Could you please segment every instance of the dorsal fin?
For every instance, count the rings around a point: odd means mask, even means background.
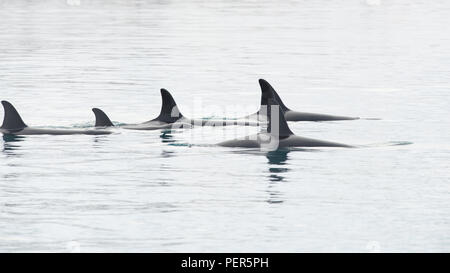
[[[160,115],[154,120],[156,120],[168,123],[173,123],[177,121],[179,119],[183,117],[183,115],[179,112],[178,107],[175,101],[170,93],[165,89],[161,89],[162,105]]]
[[[259,79],[259,83],[261,88],[261,106],[265,106],[268,105],[268,99],[273,98],[274,90],[272,86],[266,81],[263,79]]]
[[[261,105],[265,105],[269,104],[267,102],[268,98],[272,97],[273,96],[274,98],[278,103],[284,112],[289,111],[290,109],[286,107],[279,96],[275,90],[267,81],[263,79],[259,79],[259,83],[261,88],[262,93],[261,100]]]
[[[267,132],[271,134],[279,136],[281,138],[287,137],[293,134],[288,125],[284,116],[284,112],[277,101],[273,98],[269,98],[268,101],[267,109],[268,123]]]
[[[13,130],[20,130],[26,128],[27,126],[23,121],[19,114],[12,104],[7,101],[3,101],[0,103],[2,103],[4,110],[4,118],[2,126],[0,128],[4,129]]]
[[[95,127],[109,127],[114,126],[114,125],[109,118],[101,109],[97,108],[93,108],[92,111],[94,112],[95,116]]]

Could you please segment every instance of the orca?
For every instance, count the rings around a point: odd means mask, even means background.
[[[0,132],[7,135],[72,135],[77,134],[94,135],[98,135],[111,134],[112,132],[105,130],[86,130],[64,129],[55,129],[35,128],[27,126],[22,119],[18,112],[12,104],[7,101],[1,101],[4,109],[4,118],[2,126],[0,128]]]
[[[95,127],[97,128],[118,127],[127,129],[138,130],[149,130],[168,129],[173,127],[173,123],[169,123],[161,122],[157,120],[153,120],[145,122],[138,124],[127,124],[119,126],[115,126],[111,121],[109,117],[106,115],[104,111],[98,108],[91,108],[95,116]],[[181,127],[188,125],[186,124],[180,124]]]
[[[159,116],[151,120],[137,124],[129,124],[121,125],[120,127],[125,129],[140,130],[149,130],[183,128],[191,128],[197,126],[226,126],[231,125],[254,126],[258,126],[260,122],[255,122],[247,120],[223,120],[191,119],[187,118],[181,114],[175,101],[169,91],[165,89],[161,89],[162,104]],[[110,127],[114,126],[113,124],[106,114],[100,108],[93,108],[92,110],[94,113],[96,118],[95,127]]]
[[[263,79],[259,79],[259,83],[261,88],[262,93],[261,98],[261,108],[265,108],[267,104],[267,97],[265,93],[269,92],[273,94],[273,97],[277,102],[284,112],[284,116],[287,121],[326,121],[349,120],[354,120],[359,119],[359,117],[355,117],[339,116],[323,114],[311,113],[294,111],[288,108],[283,102],[278,94],[275,90],[267,81]],[[261,109],[256,113],[248,116],[245,118],[257,118],[255,117],[263,118],[262,114]]]
[[[260,133],[237,139],[230,140],[218,143],[219,146],[230,147],[255,148],[260,148],[268,150],[278,150],[279,148],[300,147],[340,147],[351,148],[355,146],[332,142],[297,136],[291,131],[284,116],[284,113],[282,108],[272,94],[272,97],[268,98],[266,93],[265,99],[267,99],[267,109],[261,109],[261,111],[266,111],[268,119],[268,125],[266,130]]]

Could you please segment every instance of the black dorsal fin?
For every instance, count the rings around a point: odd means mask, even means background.
[[[268,123],[267,132],[271,134],[279,136],[280,138],[287,137],[293,134],[288,125],[284,116],[284,112],[277,101],[273,98],[269,98],[268,101],[267,109]]]
[[[279,96],[275,90],[266,80],[262,79],[260,79],[259,82],[261,89],[262,93],[261,98],[261,105],[265,105],[269,104],[267,102],[268,98],[272,97],[273,96],[274,98],[278,103],[284,112],[289,111],[290,109],[286,107]]]
[[[114,125],[109,118],[101,109],[97,108],[93,108],[92,111],[94,112],[95,116],[95,127],[109,127],[114,126]]]
[[[177,121],[179,119],[183,117],[183,115],[179,112],[178,107],[175,101],[170,93],[165,89],[161,89],[162,105],[160,115],[154,120],[156,120],[168,123],[173,123]]]
[[[19,114],[12,104],[7,101],[3,101],[0,103],[2,103],[4,110],[4,118],[2,126],[0,128],[4,129],[13,130],[20,130],[26,128],[27,126],[23,121]]]

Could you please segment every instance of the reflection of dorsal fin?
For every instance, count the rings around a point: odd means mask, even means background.
[[[273,96],[274,98],[278,103],[284,112],[289,111],[290,109],[286,107],[277,93],[274,89],[266,80],[262,79],[260,79],[259,82],[261,89],[262,93],[261,100],[261,105],[265,105],[269,104],[267,102],[268,98],[272,97]]]
[[[287,137],[291,135],[293,135],[293,133],[288,126],[288,125],[284,116],[284,112],[278,103],[274,98],[269,98],[271,99],[268,99],[267,111],[268,121],[268,125],[267,132],[271,134],[279,136],[280,138]]]
[[[23,122],[23,121],[19,114],[12,104],[6,101],[1,102],[4,108],[4,118],[2,126],[0,128],[4,129],[13,130],[19,130],[23,129],[28,126]]]
[[[154,120],[156,120],[168,123],[173,123],[177,121],[179,119],[183,117],[183,116],[179,111],[175,101],[169,92],[165,89],[161,89],[162,105],[160,115]]]
[[[97,108],[93,108],[92,111],[94,112],[96,120],[95,121],[95,127],[109,127],[114,126],[110,119],[109,118],[101,109]]]

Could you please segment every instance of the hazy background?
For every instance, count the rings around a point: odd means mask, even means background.
[[[24,138],[4,138],[0,155],[0,251],[213,251],[254,252],[333,251],[450,251],[450,145],[450,33],[450,2],[402,0],[302,1],[94,1],[81,0],[51,1],[0,0],[0,99],[10,100],[18,109],[27,124],[41,126],[86,127],[93,124],[92,107],[102,107],[116,122],[141,122],[156,117],[160,107],[159,89],[163,87],[172,92],[183,114],[189,117],[240,116],[257,111],[260,98],[258,78],[264,78],[273,84],[288,107],[303,111],[382,119],[315,123],[290,123],[291,129],[299,135],[366,146],[358,149],[319,149],[312,151],[285,151],[265,153],[259,151],[201,146],[259,130],[255,128],[199,128],[191,130],[167,132],[156,131],[142,132],[119,130],[111,136],[32,136]]]

